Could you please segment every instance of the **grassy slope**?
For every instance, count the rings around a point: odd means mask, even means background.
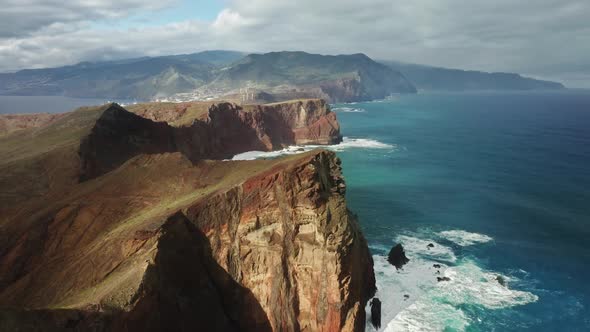
[[[10,303],[34,303],[45,308],[79,308],[92,303],[101,303],[108,306],[124,307],[139,286],[149,261],[157,250],[157,243],[153,236],[137,250],[138,234],[157,232],[167,217],[176,212],[218,193],[226,191],[254,176],[274,170],[292,167],[306,162],[314,152],[272,160],[226,162],[222,161],[203,161],[193,164],[180,153],[135,156],[115,170],[90,181],[77,183],[78,160],[77,151],[80,140],[88,133],[106,106],[79,109],[45,127],[25,130],[0,138],[0,151],[6,158],[0,162],[0,201],[2,208],[0,219],[0,252],[13,247],[19,241],[26,241],[20,249],[42,245],[44,249],[36,251],[35,262],[28,275],[0,296]],[[20,254],[14,257],[27,257]]]

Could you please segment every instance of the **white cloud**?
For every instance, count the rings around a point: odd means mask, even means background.
[[[245,19],[240,13],[227,8],[221,11],[211,26],[214,31],[223,32],[231,32],[236,30],[253,24],[254,22],[251,20]]]
[[[444,66],[493,71],[518,71],[534,75],[566,80],[575,76],[577,85],[580,77],[590,77],[590,3],[586,0],[537,0],[533,2],[516,2],[512,0],[418,0],[411,2],[400,0],[336,0],[328,1],[306,0],[291,1],[271,0],[232,0],[211,22],[187,21],[149,27],[127,28],[97,28],[95,23],[171,4],[166,1],[121,0],[116,6],[104,0],[77,1],[66,6],[53,0],[56,11],[51,11],[45,0],[7,0],[13,5],[5,6],[6,0],[0,0],[0,8],[8,7],[12,15],[0,12],[0,62],[0,70],[61,65],[89,59],[94,60],[139,55],[155,55],[192,52],[208,49],[231,49],[245,51],[301,50],[329,54],[364,52],[373,57]],[[10,16],[17,17],[20,22],[7,23],[2,20]],[[577,74],[560,76],[560,71]]]
[[[176,0],[103,0],[0,0],[0,37],[20,37],[52,25],[105,19],[116,19],[125,17],[142,10],[157,10],[173,4]]]

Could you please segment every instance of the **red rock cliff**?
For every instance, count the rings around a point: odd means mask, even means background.
[[[271,328],[276,331],[359,331],[364,325],[364,305],[374,291],[372,263],[365,241],[352,214],[347,210],[344,198],[345,186],[340,170],[339,161],[332,153],[322,152],[309,155],[301,162],[285,170],[273,169],[257,175],[228,191],[186,209],[186,216],[210,239],[216,261],[240,284],[251,290],[267,315]]]
[[[222,120],[216,116],[264,113],[255,110],[239,112],[233,107],[209,110],[207,119],[187,127],[175,127],[141,118],[118,107],[104,109],[96,116],[90,112],[67,115],[54,127],[48,127],[32,135],[20,135],[11,151],[28,151],[26,156],[0,163],[0,169],[8,170],[17,165],[31,173],[30,178],[48,177],[43,169],[28,166],[38,152],[46,161],[48,155],[71,156],[60,160],[73,165],[64,169],[85,168],[84,160],[94,160],[93,169],[102,169],[81,182],[58,186],[47,180],[48,186],[38,190],[28,182],[21,182],[22,191],[36,193],[27,200],[10,200],[12,206],[0,216],[0,330],[41,331],[181,331],[189,330],[224,331],[362,331],[365,323],[364,306],[375,290],[372,260],[356,220],[346,207],[340,162],[332,152],[316,151],[280,159],[243,162],[195,160],[178,143],[187,133],[176,131],[203,128]],[[64,131],[74,121],[93,121],[94,125],[81,125],[74,131]],[[67,150],[88,149],[76,158]],[[56,140],[66,136],[68,141],[56,148]],[[68,143],[80,134],[78,147]],[[0,185],[15,183],[6,180],[1,174]],[[117,156],[104,160],[109,150]],[[318,122],[312,118],[301,125]],[[61,173],[49,173],[53,178]]]
[[[297,144],[332,144],[341,142],[338,122],[335,115],[323,100],[308,100],[266,105],[249,106],[245,109],[238,105],[230,103],[215,103],[199,113],[185,111],[190,105],[179,108],[176,104],[151,104],[133,108],[134,114],[115,104],[110,105],[101,115],[89,135],[84,138],[79,151],[82,164],[81,180],[90,179],[113,169],[129,158],[140,153],[157,153],[179,151],[192,160],[213,159],[227,159],[238,153],[254,150],[271,151]],[[168,122],[153,122],[151,119],[166,119]]]

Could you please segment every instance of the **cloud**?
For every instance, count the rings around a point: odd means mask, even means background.
[[[108,0],[0,0],[0,37],[21,37],[44,28],[62,24],[105,19],[115,19],[125,17],[138,11],[159,9],[172,4],[172,0],[155,1],[151,0],[120,0],[116,1]]]
[[[537,0],[533,2],[457,0],[418,0],[411,2],[400,0],[333,0],[329,1],[305,0],[292,1],[270,0],[233,0],[211,21],[185,21],[159,25],[128,28],[97,27],[95,23],[126,17],[141,11],[145,12],[171,3],[164,1],[121,0],[117,6],[101,0],[80,1],[67,5],[55,2],[56,11],[51,11],[46,1],[22,1],[10,0],[12,16],[2,11],[0,21],[0,71],[31,67],[55,66],[86,60],[193,52],[208,49],[229,49],[260,52],[284,50],[299,50],[328,54],[363,52],[374,58],[389,59],[442,66],[493,71],[516,71],[535,76],[566,80],[574,77],[577,86],[589,75],[572,69],[589,70],[590,56],[590,3],[586,0]],[[14,7],[21,7],[16,16]],[[8,18],[14,23],[5,23]]]

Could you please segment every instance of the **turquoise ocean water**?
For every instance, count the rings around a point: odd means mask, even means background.
[[[367,147],[345,148],[339,151],[348,187],[347,198],[350,208],[357,213],[374,256],[379,290],[377,295],[383,302],[383,330],[392,331],[590,331],[590,118],[590,92],[539,93],[425,94],[401,97],[390,101],[340,105],[333,105],[348,141],[363,138]],[[403,271],[397,271],[383,258],[396,242],[404,245],[410,261]],[[436,276],[448,276],[450,281],[436,282]]]
[[[421,94],[378,102],[332,105],[341,124],[344,142],[332,147],[343,161],[349,207],[357,214],[373,254],[379,297],[382,302],[382,331],[590,331],[590,91],[554,92],[441,94]],[[402,242],[410,262],[399,272],[384,258],[392,246]],[[239,155],[235,159],[268,157],[297,152],[297,147],[278,152],[266,153],[253,152]],[[368,323],[367,331],[375,331]]]

